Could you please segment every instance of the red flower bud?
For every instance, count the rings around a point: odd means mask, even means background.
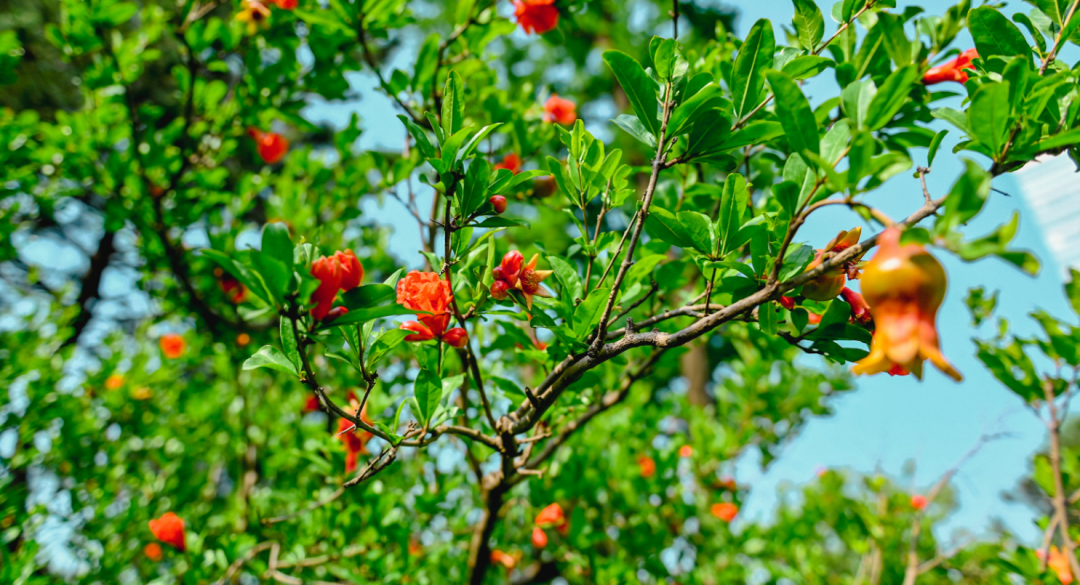
[[[317,304],[311,311],[313,318],[318,321],[324,319],[331,309],[342,282],[342,265],[333,257],[321,257],[314,262],[311,269],[311,274],[320,281],[320,284],[310,299]]]
[[[334,253],[334,258],[339,264],[341,268],[341,282],[340,286],[342,291],[348,291],[359,286],[362,281],[364,274],[364,269],[360,261],[354,254],[352,250],[345,250]]]
[[[490,290],[492,297],[501,301],[507,299],[509,295],[508,291],[511,287],[507,284],[505,280],[499,279],[497,278],[492,284]],[[497,266],[492,272],[501,271]]]
[[[468,336],[465,329],[458,327],[451,329],[442,335],[441,340],[451,346],[458,349],[465,347],[468,342]]]
[[[693,448],[689,445],[684,445],[680,448],[679,453],[680,457],[687,458],[692,457],[693,453]]]
[[[711,514],[725,522],[729,523],[734,520],[739,510],[738,506],[732,503],[724,502],[722,503],[717,503],[712,505],[710,509]]]
[[[533,546],[538,549],[542,549],[546,547],[548,543],[548,538],[544,530],[539,527],[535,527],[532,532],[531,538]]]
[[[786,296],[781,296],[779,300],[780,305],[784,308],[790,311],[795,308],[795,302],[794,298]]]
[[[163,552],[161,546],[155,542],[147,544],[144,548],[144,554],[151,560],[157,562],[163,559]]]
[[[911,497],[910,502],[912,507],[916,510],[921,511],[925,509],[928,504],[928,501],[926,497],[922,495],[916,494]]]
[[[347,308],[342,306],[338,306],[332,308],[327,314],[324,320],[328,323],[348,313],[349,312]]]
[[[850,305],[852,312],[852,321],[863,325],[867,325],[872,322],[873,318],[869,307],[862,295],[846,287],[841,292],[841,298]]]
[[[504,213],[507,207],[507,200],[504,196],[500,195],[495,195],[490,198],[489,201],[492,206],[497,214],[501,214]]]
[[[656,465],[654,460],[650,457],[643,455],[636,459],[640,469],[640,475],[644,478],[648,479],[654,476],[656,472]]]
[[[181,335],[174,333],[169,333],[162,336],[159,341],[160,347],[165,356],[171,359],[175,359],[182,356],[186,347],[186,341]]]
[[[506,281],[512,287],[516,285],[524,260],[522,253],[515,250],[506,253],[503,258],[499,266],[501,273],[496,277]]]
[[[263,132],[255,128],[249,128],[248,133],[255,140],[258,153],[261,158],[268,164],[275,164],[284,158],[288,151],[289,147],[289,141],[281,135],[272,132],[268,133]]]
[[[150,530],[157,539],[164,543],[172,546],[183,553],[186,549],[185,528],[185,522],[172,511],[166,513],[157,519],[149,520],[149,526]]]
[[[494,165],[494,170],[503,169],[509,170],[515,175],[521,172],[522,162],[520,156],[515,153],[510,153],[503,158],[501,162]]]
[[[563,535],[568,528],[568,525],[562,507],[557,503],[552,503],[543,509],[538,515],[535,520],[535,525],[541,528],[553,527],[560,531]]]

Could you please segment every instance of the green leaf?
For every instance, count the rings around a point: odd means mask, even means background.
[[[864,128],[870,105],[876,94],[876,87],[872,81],[857,81],[850,84],[841,92],[841,108],[845,116],[854,122],[857,128]]]
[[[263,252],[257,251],[251,251],[250,257],[258,274],[259,274],[273,298],[274,303],[279,305],[283,303],[284,297],[290,290],[293,279],[293,272],[283,263]],[[290,252],[289,257],[291,263],[292,257]]]
[[[941,235],[952,231],[965,224],[981,211],[990,193],[991,185],[990,175],[980,166],[971,160],[965,158],[966,172],[961,175],[953,186],[945,201],[943,213],[935,225],[935,231]]]
[[[833,60],[823,57],[812,55],[805,55],[794,58],[783,66],[782,72],[795,80],[807,79],[816,75],[828,68],[837,65]]]
[[[427,159],[436,158],[436,151],[434,147],[431,143],[425,130],[414,123],[409,118],[404,115],[398,115],[398,117],[406,127],[413,139],[422,156]]]
[[[252,356],[245,361],[242,366],[242,370],[251,370],[263,367],[269,368],[298,376],[298,370],[295,365],[291,362],[287,356],[275,347],[267,345],[262,347]]]
[[[847,22],[851,21],[853,15],[863,8],[866,4],[866,0],[843,0],[841,12],[841,22]]]
[[[948,133],[947,129],[937,133],[932,140],[928,150],[927,166],[932,167],[934,161],[938,150],[943,140]]]
[[[814,51],[818,43],[822,40],[824,32],[824,18],[820,9],[813,0],[793,0],[795,9],[793,21],[800,45],[808,51]]]
[[[693,211],[680,211],[677,215],[677,220],[685,230],[685,234],[688,235],[694,249],[707,256],[713,257],[715,244],[712,237],[711,230],[711,223],[708,217],[701,213]]]
[[[638,117],[627,114],[623,114],[612,120],[617,125],[638,140],[653,149],[657,148],[657,139],[642,123]]]
[[[775,335],[778,331],[777,305],[773,302],[768,302],[759,306],[758,311],[758,321],[761,332],[770,335]]]
[[[423,369],[418,374],[414,386],[414,395],[416,399],[419,412],[420,422],[426,425],[431,419],[442,397],[442,381],[437,374],[430,370]]]
[[[771,22],[766,19],[761,19],[754,24],[740,48],[731,74],[734,109],[737,119],[745,116],[762,101],[761,95],[764,84],[764,72],[773,66],[775,47],[775,41]]]
[[[931,112],[932,117],[943,120],[952,124],[963,132],[968,136],[974,136],[969,124],[967,116],[964,113],[948,107],[945,107],[936,109]]]
[[[724,257],[733,250],[732,243],[741,227],[748,208],[749,196],[745,178],[740,174],[734,173],[728,175],[725,182],[721,198],[718,220],[718,231],[720,253],[720,257]]]
[[[713,108],[728,103],[721,96],[721,88],[714,83],[709,83],[688,99],[675,108],[670,117],[668,129],[668,137],[678,136],[690,130],[698,112]]]
[[[396,291],[394,287],[386,284],[370,284],[357,287],[342,294],[342,304],[351,311],[355,309],[360,309],[382,304],[391,300],[396,300]]]
[[[897,67],[904,67],[912,64],[912,44],[904,32],[902,16],[883,12],[878,14],[879,21],[875,28],[882,27],[882,37],[886,51]]]
[[[603,59],[611,69],[626,94],[642,124],[655,136],[659,135],[660,123],[657,117],[658,107],[656,92],[656,84],[645,72],[639,63],[633,58],[626,54],[616,50],[608,50],[603,55]]]
[[[792,152],[800,152],[807,150],[815,154],[819,154],[819,140],[817,123],[808,101],[797,84],[784,74],[774,71],[770,71],[766,73],[776,99],[776,106],[777,114],[787,136]]]
[[[975,93],[968,114],[969,127],[978,141],[989,149],[994,155],[995,160],[1003,151],[1011,125],[1009,98],[1009,84],[1005,82],[993,83],[982,84]]]
[[[294,257],[294,246],[290,237],[288,228],[283,222],[273,222],[265,225],[263,229],[261,248],[262,253],[280,262],[290,271],[292,270]]]
[[[651,234],[665,242],[683,248],[690,249],[694,247],[693,241],[675,215],[666,209],[653,205],[647,219],[646,226]]]
[[[455,71],[451,70],[447,78],[443,94],[441,126],[446,136],[455,136],[464,126],[464,86],[461,76]]]
[[[280,320],[279,334],[281,338],[283,353],[293,366],[294,370],[298,370],[301,363],[296,337],[292,320],[283,316]]]
[[[589,296],[578,306],[574,312],[573,330],[579,339],[584,339],[589,336],[599,323],[611,292],[610,287],[601,287],[590,292]]]
[[[1080,128],[1072,128],[1074,129],[1044,138],[1035,144],[1035,149],[1039,152],[1043,152],[1058,149],[1067,146],[1071,146],[1080,142]]]
[[[917,66],[910,64],[896,70],[888,76],[871,101],[867,109],[865,125],[868,130],[875,131],[885,127],[900,110],[907,101],[912,86],[919,77],[919,70]]]
[[[466,172],[463,184],[459,186],[460,208],[462,216],[468,218],[488,201],[488,189],[490,182],[490,164],[484,158],[477,158],[471,162]]]
[[[987,59],[992,56],[998,55],[1006,57],[1022,56],[1030,60],[1032,51],[1019,28],[996,9],[989,6],[982,6],[969,12],[967,18],[968,26],[981,59]]]
[[[654,68],[658,77],[663,80],[670,80],[674,72],[674,65],[678,57],[678,43],[673,39],[666,39],[654,36],[650,42],[650,56],[652,60]]]
[[[511,172],[505,169],[500,169],[493,183],[488,187],[488,192],[494,194],[504,194],[523,182],[531,180],[538,177],[546,176],[550,176],[550,172],[543,170],[533,170],[523,171],[515,175]]]
[[[1070,277],[1069,281],[1065,283],[1064,288],[1069,302],[1075,313],[1080,314],[1080,272],[1070,267],[1069,271]]]

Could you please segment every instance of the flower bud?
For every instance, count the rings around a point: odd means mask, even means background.
[[[466,330],[459,327],[448,330],[442,335],[441,340],[451,346],[458,349],[465,347],[468,342],[468,336]]]
[[[737,516],[739,509],[737,505],[727,502],[713,504],[710,508],[710,513],[722,521],[730,523]]]
[[[507,200],[505,196],[499,195],[494,195],[488,200],[498,215],[504,213],[507,207]]]
[[[159,518],[150,520],[149,525],[150,530],[155,537],[162,542],[170,545],[182,552],[186,551],[185,522],[172,511],[166,513]]]
[[[507,299],[509,295],[508,290],[509,292],[510,287],[505,280],[497,279],[492,284],[490,290],[492,297],[500,301]],[[493,270],[499,271],[498,266]]]
[[[869,355],[852,368],[857,375],[890,372],[897,366],[922,379],[923,361],[929,359],[934,366],[957,381],[962,380],[962,375],[948,362],[940,351],[935,317],[946,293],[947,277],[941,264],[920,245],[900,245],[900,230],[894,226],[883,232],[879,240],[879,249],[866,267],[862,280],[863,295],[871,310],[876,327]]]
[[[925,496],[918,494],[911,496],[910,501],[911,505],[915,510],[920,511],[924,510],[928,504],[928,500]]]
[[[364,274],[364,269],[360,261],[354,254],[352,250],[344,250],[335,253],[334,258],[340,265],[341,277],[340,287],[342,291],[348,291],[359,286],[362,281]]]
[[[538,549],[542,549],[546,547],[548,543],[548,538],[544,530],[539,527],[535,527],[532,532],[531,538],[533,546]]]
[[[348,313],[350,311],[345,307],[341,306],[337,306],[332,308],[327,314],[324,320],[328,323]]]

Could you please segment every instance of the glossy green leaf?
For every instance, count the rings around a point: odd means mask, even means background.
[[[800,152],[806,149],[818,155],[819,147],[818,126],[812,110],[807,99],[797,84],[784,74],[774,71],[768,71],[767,77],[776,99],[776,107],[778,116],[793,152]]]
[[[657,87],[638,62],[627,54],[614,50],[604,52],[603,58],[613,72],[616,78],[626,94],[639,119],[647,130],[655,136],[659,135],[660,123],[658,116]]]
[[[764,71],[772,67],[775,48],[774,35],[771,22],[763,18],[754,24],[740,48],[732,72],[732,99],[736,117],[743,118],[763,100],[762,91],[765,79]]]

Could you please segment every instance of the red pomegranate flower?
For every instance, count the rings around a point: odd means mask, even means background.
[[[174,333],[169,333],[162,336],[159,340],[160,347],[165,356],[171,359],[175,359],[181,357],[185,351],[186,347],[186,341],[181,335]]]
[[[540,528],[554,528],[564,536],[568,533],[569,528],[569,524],[566,519],[562,507],[557,503],[552,503],[543,509],[538,515],[535,520],[535,525]]]
[[[357,429],[353,423],[343,417],[338,419],[338,435],[346,450],[346,473],[352,473],[357,469],[359,455],[367,453],[366,445],[373,436],[370,432]],[[367,416],[366,404],[360,415],[360,419],[370,425],[374,424]]]
[[[928,501],[926,497],[917,493],[916,495],[911,496],[910,501],[911,506],[917,511],[921,511],[925,509],[928,505]]]
[[[495,170],[502,169],[510,170],[515,175],[521,172],[522,161],[519,155],[515,153],[510,153],[503,158],[502,161],[493,166]]]
[[[739,509],[737,505],[727,502],[713,504],[710,509],[711,514],[723,521],[730,523],[737,516]]]
[[[692,446],[688,445],[684,445],[680,448],[679,453],[680,457],[688,458],[693,456],[693,450]]]
[[[453,297],[449,283],[434,272],[420,272],[414,270],[399,281],[397,287],[397,302],[409,310],[426,312],[430,315],[417,315],[418,321],[409,321],[402,324],[400,328],[414,332],[404,340],[416,342],[438,339],[456,348],[463,348],[468,342],[467,332],[461,328],[448,329],[451,317],[449,310]]]
[[[525,298],[527,307],[531,310],[534,296],[549,297],[553,296],[541,283],[553,273],[549,270],[537,270],[538,254],[533,256],[527,265],[522,266],[523,256],[519,251],[510,251],[503,258],[499,266],[495,267],[492,272],[494,281],[490,289],[492,296],[497,300],[504,300],[509,297],[509,289],[516,289],[522,292]]]
[[[976,49],[969,49],[953,60],[938,66],[929,69],[925,74],[923,80],[924,85],[932,85],[943,82],[954,81],[962,84],[966,82],[969,78],[967,70],[974,70],[973,60],[979,57],[978,53]]]
[[[655,461],[650,457],[642,454],[637,460],[640,470],[640,475],[644,478],[648,479],[654,476],[656,472],[656,466]]]
[[[275,164],[283,159],[287,153],[289,148],[289,141],[284,137],[279,134],[271,132],[265,132],[253,127],[248,129],[248,134],[255,140],[258,153],[260,157],[268,164]]]
[[[520,558],[520,552],[514,555],[505,552],[497,549],[491,553],[491,563],[501,565],[509,572],[515,568]]]
[[[182,552],[186,551],[185,532],[185,524],[183,520],[174,513],[170,511],[158,518],[149,521],[149,527],[154,536],[163,543],[170,545]]]
[[[922,378],[924,360],[929,359],[934,366],[957,381],[962,380],[962,376],[945,358],[940,350],[936,324],[936,314],[944,298],[947,286],[947,276],[941,264],[921,246],[912,244],[900,246],[900,229],[892,227],[884,231],[879,239],[879,250],[867,265],[862,280],[863,294],[871,309],[876,328],[869,355],[854,366],[853,371],[857,375],[890,372],[897,366]]]
[[[573,124],[577,119],[575,102],[560,97],[556,94],[552,94],[544,105],[544,112],[543,120],[548,123],[555,122],[564,125]]]
[[[559,16],[558,11],[554,6],[555,0],[512,0],[515,7],[515,15],[519,24],[526,33],[531,34],[535,33],[540,34],[546,33],[557,26]]]
[[[277,8],[287,10],[291,10],[295,9],[298,5],[298,0],[270,0]]]
[[[351,250],[336,251],[333,256],[319,258],[312,265],[311,274],[320,281],[320,285],[312,295],[311,300],[317,304],[311,311],[314,320],[323,320],[328,316],[339,291],[348,291],[360,285],[364,275],[364,270],[362,265]]]

